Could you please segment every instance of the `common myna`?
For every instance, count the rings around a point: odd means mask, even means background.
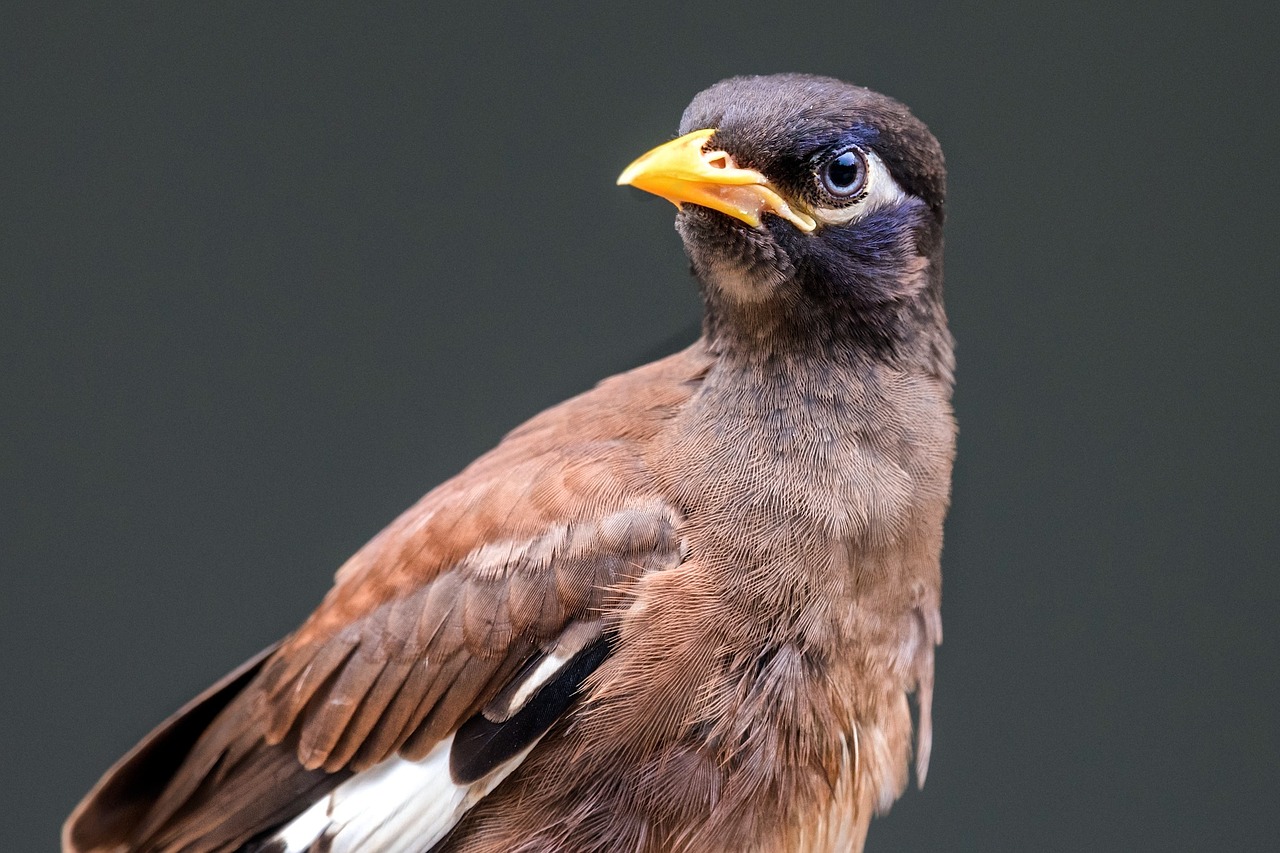
[[[915,768],[922,782],[929,758],[934,649],[940,638],[940,552],[954,448],[952,343],[941,302],[945,166],[936,139],[901,103],[827,77],[780,75],[728,79],[697,95],[683,116],[678,137],[639,157],[618,180],[676,202],[676,222],[706,306],[702,337],[684,351],[618,376],[533,418],[374,537],[338,571],[334,588],[298,630],[243,665],[167,720],[104,776],[64,825],[65,851],[358,851],[370,853],[561,851],[845,851],[861,849],[872,813],[885,810],[905,788],[912,749],[908,693],[916,696]]]

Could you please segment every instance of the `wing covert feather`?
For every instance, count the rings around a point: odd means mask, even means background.
[[[567,624],[598,621],[604,626],[639,576],[676,566],[683,560],[679,512],[665,500],[643,461],[643,447],[690,395],[708,364],[706,354],[694,349],[605,381],[595,389],[535,417],[450,481],[429,493],[362,548],[338,571],[333,589],[306,622],[280,645],[199,737],[158,798],[123,841],[136,851],[232,850],[309,805],[308,795],[397,754],[416,761],[492,700],[531,658],[552,647]],[[75,850],[111,849],[88,842]]]

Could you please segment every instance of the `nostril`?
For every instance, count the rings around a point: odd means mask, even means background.
[[[715,151],[707,154],[705,158],[707,164],[713,168],[722,169],[732,168],[733,162],[727,153],[720,151]]]

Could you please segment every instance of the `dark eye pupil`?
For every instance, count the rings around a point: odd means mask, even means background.
[[[824,175],[826,187],[832,193],[839,196],[848,196],[860,191],[864,176],[864,163],[855,151],[846,151],[828,163]]]

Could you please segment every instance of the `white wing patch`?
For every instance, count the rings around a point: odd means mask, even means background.
[[[485,716],[494,721],[505,721],[521,710],[542,688],[559,676],[566,665],[589,644],[600,638],[603,627],[597,622],[587,622],[575,621],[566,626],[554,643],[542,647],[545,655],[530,671],[519,675],[491,701],[487,705],[484,710]]]
[[[449,771],[449,756],[453,735],[440,742],[422,761],[412,762],[396,756],[347,780],[281,829],[268,842],[283,842],[285,853],[303,853],[323,837],[328,846],[323,849],[340,853],[420,853],[441,840],[472,806],[487,795],[522,762],[535,743],[472,785],[455,785]]]
[[[558,673],[570,659],[572,655],[552,654],[542,660],[514,694],[510,701],[510,705],[515,708],[522,708],[536,692],[549,680]]]
[[[322,840],[322,849],[336,853],[422,853],[443,838],[480,799],[487,795],[521,763],[541,738],[541,733],[522,750],[474,782],[458,784],[451,773],[450,758],[456,735],[443,739],[422,760],[414,762],[396,756],[350,778],[308,808],[267,840],[267,846],[283,844],[283,853],[305,853]],[[569,624],[555,642],[544,650],[545,657],[511,682],[485,709],[496,721],[506,721],[525,707],[547,683],[553,682],[585,647],[600,637],[600,624],[577,622]]]

